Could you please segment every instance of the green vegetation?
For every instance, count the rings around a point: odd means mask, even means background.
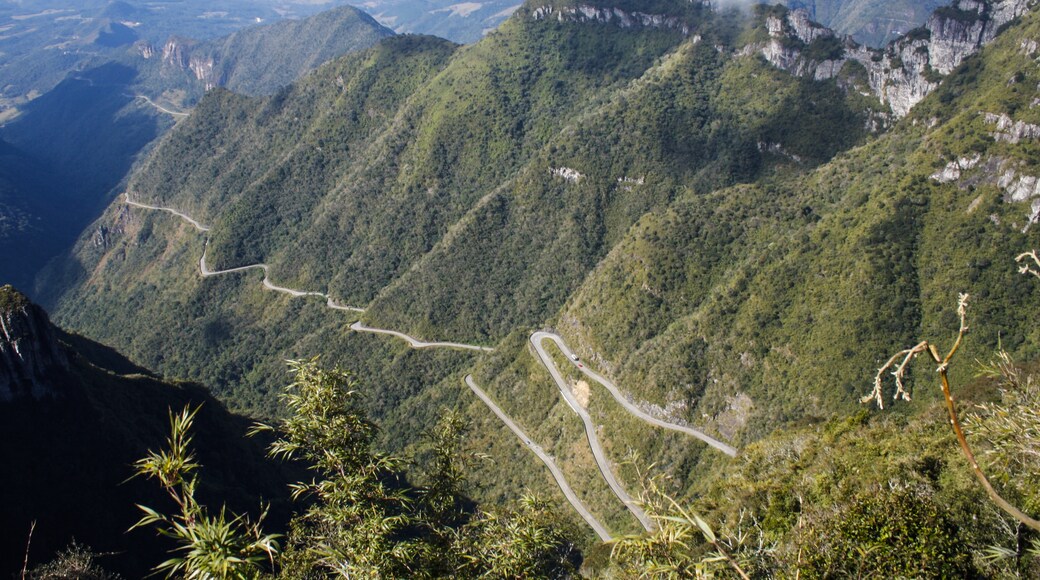
[[[294,518],[282,553],[274,538],[239,516],[228,521],[223,510],[213,518],[194,499],[196,465],[189,444],[193,413],[187,410],[172,418],[168,450],[151,453],[137,463],[138,473],[157,478],[183,512],[171,517],[142,506],[145,516],[138,525],[160,524],[160,533],[174,537],[185,556],[165,561],[155,569],[172,577],[259,578],[264,568],[278,567],[281,576],[289,578],[336,577],[400,578],[481,577],[512,578],[564,578],[574,572],[578,555],[568,537],[573,536],[544,503],[525,497],[517,509],[499,513],[475,513],[466,507],[464,467],[468,453],[461,439],[466,425],[456,414],[448,413],[430,437],[431,453],[440,458],[431,468],[429,488],[410,488],[401,472],[402,460],[371,449],[376,428],[356,404],[358,385],[348,373],[323,369],[314,361],[289,363],[294,380],[282,396],[290,414],[277,427],[259,426],[254,432],[274,431],[278,438],[269,446],[272,457],[302,460],[315,477],[291,486],[294,499],[313,498]]]
[[[866,414],[768,437],[746,449],[740,460],[705,478],[692,508],[668,493],[669,482],[657,474],[644,482],[644,505],[659,524],[654,532],[623,537],[610,544],[609,558],[594,550],[581,570],[584,577],[700,578],[704,577],[845,576],[996,577],[1034,572],[1040,563],[1040,543],[1034,538],[1023,544],[1021,535],[975,485],[937,406],[913,418],[871,418]],[[280,437],[271,447],[272,455],[305,458],[316,477],[293,486],[295,496],[316,498],[293,521],[287,550],[277,555],[269,536],[263,545],[271,556],[270,564],[280,577],[331,577],[344,573],[369,577],[560,578],[575,575],[580,557],[572,544],[575,531],[561,524],[547,505],[526,497],[517,509],[490,513],[475,513],[463,494],[467,486],[463,465],[474,457],[463,437],[466,423],[452,412],[429,434],[429,452],[440,459],[428,466],[427,487],[413,488],[404,482],[400,460],[371,450],[375,427],[356,405],[358,385],[348,373],[324,370],[313,362],[291,363],[295,379],[284,396],[291,413],[276,429]],[[1040,428],[1030,397],[1035,396],[1032,377],[1003,355],[999,364],[984,368],[985,381],[999,380],[1008,393],[999,406],[983,406],[969,417],[974,433],[992,441],[1007,437],[1005,416],[1018,417],[1016,440]],[[224,573],[220,577],[253,577],[259,571],[246,563],[260,529],[228,534],[222,548],[207,541],[205,534],[181,535],[181,549],[195,557],[169,560],[160,566],[191,577],[222,563],[250,573]],[[187,411],[175,419],[170,449],[138,462],[173,484],[193,488],[191,453],[181,444],[191,416]],[[1009,472],[1005,491],[1036,494],[1035,465]],[[1015,445],[1006,445],[991,457],[997,462],[1020,457]],[[211,527],[210,520],[200,517],[187,523],[186,529]],[[152,522],[166,517],[144,508]]]
[[[754,36],[735,15],[694,14],[689,38],[673,30],[527,19],[522,11],[503,28],[468,48],[425,37],[395,38],[333,63],[276,96],[255,100],[216,90],[145,159],[130,183],[137,200],[180,208],[213,228],[206,258],[215,269],[266,261],[276,284],[330,293],[337,302],[367,307],[363,321],[421,337],[495,344],[492,354],[409,350],[397,340],[348,332],[353,315],[326,309],[315,299],[291,299],[261,289],[256,271],[202,279],[196,274],[203,238],[170,215],[112,206],[98,223],[117,233],[104,248],[82,239],[73,258],[56,265],[43,280],[65,324],[123,348],[133,359],[170,375],[204,379],[231,406],[271,420],[284,413],[275,402],[280,360],[320,353],[327,364],[352,368],[375,388],[358,406],[383,427],[372,443],[392,454],[415,450],[443,407],[462,408],[474,421],[473,438],[499,460],[474,467],[474,499],[493,506],[528,488],[564,506],[544,471],[461,386],[468,371],[539,444],[555,455],[594,513],[622,532],[630,522],[596,475],[577,422],[525,345],[532,329],[552,325],[583,358],[656,414],[695,425],[736,445],[779,445],[789,433],[835,440],[851,450],[832,461],[823,447],[809,449],[816,476],[842,478],[813,489],[814,525],[830,546],[848,546],[870,530],[905,528],[898,522],[843,529],[827,512],[923,514],[940,531],[989,512],[937,512],[935,506],[960,506],[958,495],[979,499],[968,478],[930,484],[906,464],[887,472],[878,456],[919,457],[920,449],[898,442],[898,425],[913,425],[929,445],[947,435],[924,428],[940,392],[920,387],[915,401],[885,418],[857,421],[847,437],[827,434],[857,407],[882,356],[952,327],[949,303],[960,289],[973,293],[978,321],[963,346],[972,355],[1004,348],[1021,361],[1040,355],[1040,334],[1034,315],[1040,288],[1015,272],[1012,257],[1037,243],[1037,228],[1025,228],[1030,203],[1005,201],[1001,174],[1036,175],[1037,142],[996,140],[982,111],[1040,123],[1033,101],[1040,77],[1021,40],[1040,36],[1036,14],[1024,17],[884,135],[867,132],[879,109],[841,87],[866,75],[852,66],[840,83],[796,79],[751,56],[740,56],[738,39]],[[738,465],[683,437],[642,426],[593,388],[589,409],[616,464],[633,454],[671,479],[666,493],[684,501]],[[787,489],[775,507],[758,497],[724,504],[753,506],[771,542],[795,542],[803,482],[782,483],[785,462],[761,480]],[[973,551],[1005,541],[987,524],[965,531]],[[931,178],[939,169],[979,154],[978,163],[947,184]],[[718,530],[736,526],[718,502],[697,510]],[[930,534],[908,539],[921,553],[949,554],[949,547]],[[905,482],[902,495],[867,501],[893,477]],[[932,369],[918,368],[906,376],[909,385],[932,385]],[[630,491],[641,483],[634,467],[618,470]],[[855,450],[867,433],[879,437],[867,456]],[[953,571],[986,569],[974,561],[951,563]],[[954,385],[967,379],[969,368],[951,369]],[[841,483],[875,463],[860,483]],[[821,576],[835,563],[813,562]],[[950,465],[959,458],[932,453]]]
[[[28,544],[28,568],[32,578],[112,578],[98,569],[106,569],[128,578],[140,578],[161,561],[169,545],[148,531],[127,531],[141,515],[135,504],[163,507],[171,500],[144,480],[132,479],[134,461],[163,444],[169,409],[196,408],[193,431],[198,461],[207,465],[205,478],[192,488],[199,503],[225,501],[231,510],[257,517],[262,503],[270,506],[270,524],[282,527],[288,519],[286,484],[298,475],[293,468],[266,461],[262,441],[245,439],[250,421],[231,413],[205,389],[195,384],[163,381],[129,362],[115,351],[87,339],[52,328],[39,308],[8,286],[0,289],[4,322],[9,333],[1,348],[10,353],[12,339],[21,356],[43,371],[37,386],[48,394],[38,399],[26,394],[11,401],[6,382],[0,416],[0,460],[6,468],[0,473],[0,498],[6,507],[0,513],[0,525],[12,539],[0,548],[0,567],[7,576],[23,568]],[[12,372],[11,361],[21,357],[6,357],[0,368],[5,379]],[[46,343],[52,338],[68,363],[66,367]],[[64,550],[51,565],[36,566]]]

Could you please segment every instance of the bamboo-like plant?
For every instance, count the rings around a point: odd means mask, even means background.
[[[179,577],[190,579],[252,579],[261,576],[266,563],[272,566],[279,548],[276,535],[265,534],[261,528],[265,513],[254,523],[247,516],[229,514],[223,505],[215,516],[195,499],[198,480],[196,472],[199,466],[191,449],[191,428],[198,410],[186,407],[179,413],[170,412],[170,435],[167,441],[167,448],[158,452],[152,451],[135,463],[135,476],[157,479],[162,488],[178,507],[178,514],[168,515],[150,507],[138,505],[144,516],[130,529],[155,525],[159,534],[177,541],[176,555],[155,567],[156,573],[165,573],[168,578]]]
[[[294,380],[281,397],[290,414],[276,426],[257,425],[253,432],[272,431],[279,437],[268,449],[272,457],[303,461],[315,476],[311,481],[294,483],[291,487],[294,500],[306,497],[313,499],[305,511],[294,519],[283,564],[293,574],[306,575],[320,571],[346,577],[372,578],[401,576],[421,577],[421,570],[415,569],[417,545],[404,537],[412,523],[411,502],[404,487],[393,485],[402,462],[396,457],[375,452],[371,446],[378,430],[360,407],[357,381],[346,371],[324,369],[313,359],[287,362]]]
[[[642,504],[647,513],[658,524],[653,532],[622,537],[612,541],[611,561],[625,574],[636,575],[641,578],[665,579],[710,578],[728,571],[730,575],[749,580],[749,576],[733,551],[747,545],[748,535],[741,533],[737,538],[721,538],[709,523],[698,514],[678,502],[661,488],[656,477],[645,480],[642,496]],[[757,555],[761,556],[767,549],[763,544]]]

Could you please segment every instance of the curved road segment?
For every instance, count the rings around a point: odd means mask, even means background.
[[[602,475],[614,493],[637,519],[647,531],[652,531],[654,527],[653,523],[638,504],[624,489],[615,477],[606,454],[598,440],[594,424],[588,413],[578,402],[559,370],[545,351],[541,341],[554,335],[542,332],[536,332],[531,336],[530,340],[540,360],[552,376],[565,400],[572,409],[581,419],[584,424],[586,435],[591,449]]]
[[[555,380],[559,375],[551,359],[543,354],[541,342],[546,339],[553,341],[570,361],[584,374],[588,377],[604,386],[618,403],[622,405],[628,412],[653,425],[667,429],[684,433],[700,440],[731,457],[736,457],[737,449],[693,428],[664,421],[652,416],[638,407],[626,398],[614,383],[590,369],[585,365],[580,365],[576,362],[574,354],[558,335],[547,332],[537,332],[532,335],[531,341],[543,362],[549,369]],[[569,392],[566,383],[557,378],[557,384],[561,391]]]
[[[546,339],[553,341],[570,360],[574,361],[574,355],[558,335],[546,332],[535,332],[529,339],[540,361],[551,374],[566,402],[583,422],[590,447],[603,477],[616,495],[648,531],[655,529],[653,523],[634,499],[630,497],[615,477],[605,453],[599,442],[592,419],[577,401],[559,370],[541,344]],[[467,375],[466,384],[546,465],[568,500],[602,540],[607,541],[611,539],[609,532],[587,509],[570,487],[560,470],[540,446],[534,444],[520,428]],[[736,456],[736,449],[695,429],[661,420],[648,414],[629,401],[611,381],[575,362],[578,369],[588,377],[604,386],[624,409],[643,420],[656,426],[685,433],[701,440],[731,457]],[[199,263],[201,275],[207,277],[259,269],[264,271],[263,284],[265,288],[297,297],[314,296],[324,298],[331,309],[364,313],[362,308],[340,305],[325,293],[292,289],[275,285],[269,279],[269,266],[263,263],[220,270],[210,270],[206,263],[207,244]],[[358,321],[349,327],[353,331],[388,335],[404,340],[413,348],[450,348],[492,353],[493,348],[452,342],[426,342],[397,331],[369,327]],[[178,210],[135,202],[130,199],[129,191],[123,195],[128,205],[146,209],[168,212],[188,222],[200,232],[205,233],[212,229]]]
[[[350,329],[359,332],[365,332],[389,335],[405,340],[413,349],[436,348],[448,348],[469,350],[473,350],[483,352],[493,352],[494,348],[451,342],[426,342],[396,331],[365,326],[360,320],[350,326]]]
[[[337,304],[328,294],[312,291],[303,291],[275,285],[269,279],[269,266],[264,263],[243,266],[222,270],[210,270],[206,263],[206,254],[208,250],[208,238],[206,242],[207,247],[200,258],[199,267],[202,276],[207,277],[259,269],[264,271],[263,286],[270,290],[288,294],[294,297],[316,296],[325,299],[327,307],[337,310],[363,313],[365,309]],[[426,342],[396,331],[367,327],[358,321],[349,328],[355,331],[390,335],[405,340],[411,347],[416,349],[437,347],[470,350],[482,352],[492,352],[494,348],[450,342]],[[132,201],[128,191],[123,194],[128,205],[145,209],[163,211],[174,215],[188,222],[200,232],[205,233],[212,229],[200,223],[191,217],[175,209],[150,205]]]
[[[558,485],[568,500],[574,508],[604,542],[611,541],[612,537],[608,531],[589,511],[567,482],[562,472],[551,458],[538,444],[534,443],[498,405],[474,382],[472,375],[465,376],[465,382],[469,387],[485,404],[549,469]]]
[[[186,221],[196,228],[199,232],[208,232],[211,228],[201,224],[189,216],[174,209],[164,207],[148,205],[133,201],[130,199],[129,192],[124,192],[125,201],[128,205],[146,209],[162,211],[170,213]]]
[[[136,95],[126,95],[142,99],[147,103],[159,111],[175,117],[182,118],[189,116],[189,113],[170,110],[154,102],[148,96],[138,94]]]

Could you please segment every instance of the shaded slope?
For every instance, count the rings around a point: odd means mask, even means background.
[[[5,468],[0,476],[0,499],[5,504],[0,523],[10,539],[0,553],[0,569],[12,573],[20,571],[31,522],[35,522],[29,563],[45,561],[74,539],[108,555],[99,563],[106,568],[133,577],[142,577],[170,546],[147,530],[125,533],[140,515],[134,503],[162,507],[169,502],[151,481],[126,481],[132,474],[132,463],[150,449],[159,449],[168,433],[168,410],[202,405],[195,429],[195,447],[204,470],[200,492],[207,501],[227,501],[238,510],[259,511],[261,499],[273,503],[274,525],[283,525],[289,513],[286,486],[291,476],[284,466],[267,463],[262,442],[244,438],[251,421],[231,414],[203,388],[195,384],[165,382],[140,369],[109,348],[50,326],[45,313],[8,286],[0,288],[0,313],[5,331],[0,347],[0,457]],[[17,385],[5,379],[14,375]]]

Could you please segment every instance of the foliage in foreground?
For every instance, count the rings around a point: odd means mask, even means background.
[[[695,503],[673,498],[661,477],[648,478],[643,501],[659,526],[653,533],[621,538],[613,544],[608,561],[582,570],[589,575],[614,578],[809,577],[1028,577],[1040,570],[1038,540],[988,501],[962,461],[939,408],[912,416],[857,416],[775,435],[749,447],[737,462],[720,471]],[[372,449],[377,428],[359,408],[358,382],[347,372],[325,370],[312,360],[290,363],[294,380],[283,398],[291,414],[278,425],[257,427],[278,434],[271,455],[305,461],[314,478],[293,485],[294,497],[307,501],[290,526],[283,553],[259,525],[221,512],[215,518],[193,500],[197,466],[189,448],[192,411],[173,415],[169,450],[151,454],[137,464],[140,471],[159,480],[181,511],[172,517],[147,508],[141,524],[150,523],[179,542],[178,556],[156,567],[169,576],[249,578],[269,574],[287,578],[564,578],[576,576],[580,559],[573,540],[580,535],[562,523],[545,502],[527,496],[512,509],[482,512],[465,496],[467,465],[478,459],[465,445],[466,422],[451,411],[427,435],[419,486],[404,477],[405,460]],[[1001,492],[1031,510],[1037,504],[1035,445],[1038,391],[1032,378],[1002,353],[997,363],[983,367],[984,376],[998,381],[1002,399],[978,406],[966,419],[971,437],[980,441]],[[213,530],[221,530],[220,541],[214,541]]]
[[[291,523],[282,552],[272,536],[242,517],[211,516],[194,499],[197,465],[189,448],[192,410],[172,416],[169,450],[150,454],[138,463],[138,472],[158,479],[181,512],[170,517],[148,507],[139,525],[157,524],[160,533],[178,541],[178,555],[155,568],[169,577],[206,578],[252,578],[269,572],[285,578],[431,578],[435,577],[564,578],[575,574],[579,555],[571,539],[577,536],[543,501],[525,497],[516,509],[475,513],[465,491],[464,467],[477,457],[466,450],[462,438],[467,426],[457,413],[446,413],[440,424],[428,434],[428,454],[435,458],[425,477],[429,485],[413,486],[403,474],[404,460],[372,449],[377,429],[360,408],[356,379],[344,371],[322,369],[315,360],[289,362],[294,380],[282,397],[290,416],[276,426],[260,425],[255,430],[275,432],[277,438],[270,448],[272,457],[302,461],[313,474],[312,480],[291,485],[292,496],[305,505]]]
[[[178,513],[170,516],[145,506],[138,506],[144,514],[135,527],[156,525],[159,534],[172,539],[178,543],[177,555],[156,566],[156,572],[165,572],[168,577],[182,577],[190,579],[226,578],[245,579],[258,577],[265,562],[272,561],[278,550],[277,537],[262,533],[263,516],[256,522],[251,522],[246,516],[229,514],[223,506],[215,515],[196,500],[198,477],[195,473],[199,466],[190,447],[192,438],[190,432],[197,409],[186,408],[177,414],[170,413],[171,434],[167,442],[168,449],[158,452],[151,452],[136,463],[136,475],[156,479],[178,508]]]

